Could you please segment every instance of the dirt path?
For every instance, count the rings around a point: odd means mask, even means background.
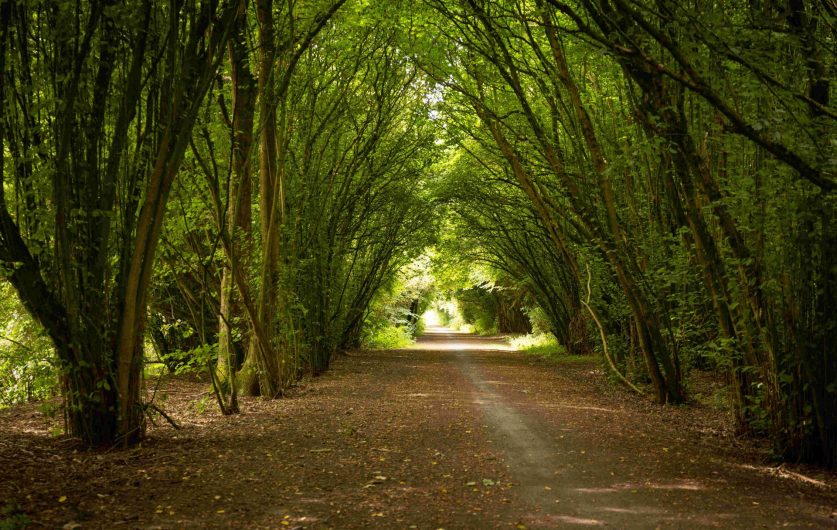
[[[71,451],[62,440],[48,438],[46,422],[33,406],[0,413],[0,506],[12,505],[37,528],[446,528],[566,528],[605,525],[618,528],[837,528],[834,474],[809,476],[752,463],[717,432],[700,428],[712,422],[712,411],[690,408],[659,408],[605,383],[594,362],[556,365],[513,352],[495,340],[435,330],[410,349],[388,352],[361,352],[339,360],[328,374],[308,383],[295,397],[276,401],[245,400],[242,416],[220,418],[206,401],[204,383],[176,381],[166,386],[164,407],[183,423],[182,431],[160,426],[141,449],[101,454]]]
[[[508,351],[503,346],[438,330],[419,345],[431,349],[455,342],[454,358],[457,368],[467,376],[474,388],[475,401],[488,427],[488,434],[500,449],[514,481],[520,505],[515,508],[524,524],[534,527],[595,526],[605,525],[625,528],[770,527],[836,527],[833,498],[807,499],[805,489],[782,478],[760,476],[756,467],[730,461],[723,455],[665,424],[665,418],[631,417],[631,408],[607,398],[592,396],[573,384],[572,376],[583,376],[584,369],[569,373],[555,373]]]

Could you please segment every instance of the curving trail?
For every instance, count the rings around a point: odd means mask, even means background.
[[[691,408],[660,408],[607,384],[594,361],[557,365],[512,351],[500,341],[433,328],[410,349],[355,353],[338,361],[326,375],[308,382],[294,397],[277,401],[243,400],[241,416],[220,417],[211,410],[195,413],[197,400],[205,391],[205,383],[176,380],[166,386],[166,409],[184,425],[184,429],[156,428],[142,449],[101,454],[77,453],[51,440],[26,411],[0,415],[0,498],[14,499],[39,528],[368,528],[401,529],[580,528],[602,526],[617,528],[835,528],[837,505],[833,474],[820,481],[748,462],[718,434],[699,430],[713,411]],[[28,432],[20,427],[26,415]]]

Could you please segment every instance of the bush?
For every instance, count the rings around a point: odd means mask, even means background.
[[[526,311],[532,326],[532,331],[531,336],[549,334],[552,328],[552,325],[546,312],[539,306],[533,306]]]

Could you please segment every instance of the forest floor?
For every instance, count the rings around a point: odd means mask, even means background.
[[[50,436],[54,426],[47,407],[29,404],[0,412],[0,508],[5,507],[7,529],[28,519],[32,528],[326,528],[511,529],[607,526],[622,528],[837,528],[837,476],[818,469],[765,463],[766,450],[731,435],[727,416],[710,406],[660,407],[608,383],[594,360],[554,362],[512,351],[502,341],[435,329],[408,350],[356,352],[337,360],[326,375],[304,382],[289,398],[272,401],[244,399],[240,416],[220,417],[204,382],[179,377],[163,381],[155,399],[183,426],[177,431],[165,423],[152,430],[141,448],[107,452],[78,451],[67,439]]]

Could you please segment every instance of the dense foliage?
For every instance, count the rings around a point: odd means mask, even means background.
[[[702,3],[597,1],[563,2],[550,0],[489,2],[470,0],[462,2],[429,1],[438,18],[429,15],[424,35],[442,34],[447,45],[424,59],[423,66],[447,91],[439,110],[448,120],[452,155],[461,159],[451,167],[447,193],[462,224],[463,236],[471,238],[490,262],[528,285],[567,348],[606,336],[617,337],[620,350],[640,356],[659,403],[684,401],[684,373],[691,365],[709,366],[729,374],[740,430],[771,435],[781,455],[833,464],[837,461],[837,362],[833,350],[837,323],[832,304],[837,286],[834,181],[835,116],[831,102],[830,75],[834,70],[833,11],[822,4],[746,2],[707,6]]]
[[[688,402],[688,372],[696,368],[726,375],[739,430],[772,438],[778,455],[834,466],[837,462],[837,316],[837,231],[835,211],[834,9],[827,4],[786,0],[713,3],[660,0],[406,0],[394,2],[237,0],[7,1],[0,3],[0,254],[5,292],[12,289],[37,324],[23,330],[18,305],[2,301],[2,400],[43,398],[57,379],[65,402],[70,433],[93,445],[133,444],[144,428],[143,363],[152,356],[173,370],[189,366],[208,371],[221,411],[234,414],[240,392],[276,398],[305,373],[321,373],[337,352],[367,343],[394,344],[411,337],[435,290],[455,299],[464,319],[489,332],[549,331],[570,355],[601,351],[616,378],[664,403]],[[463,273],[428,279],[426,269],[441,263]],[[476,262],[487,277],[470,281]],[[433,245],[435,257],[416,259]]]

